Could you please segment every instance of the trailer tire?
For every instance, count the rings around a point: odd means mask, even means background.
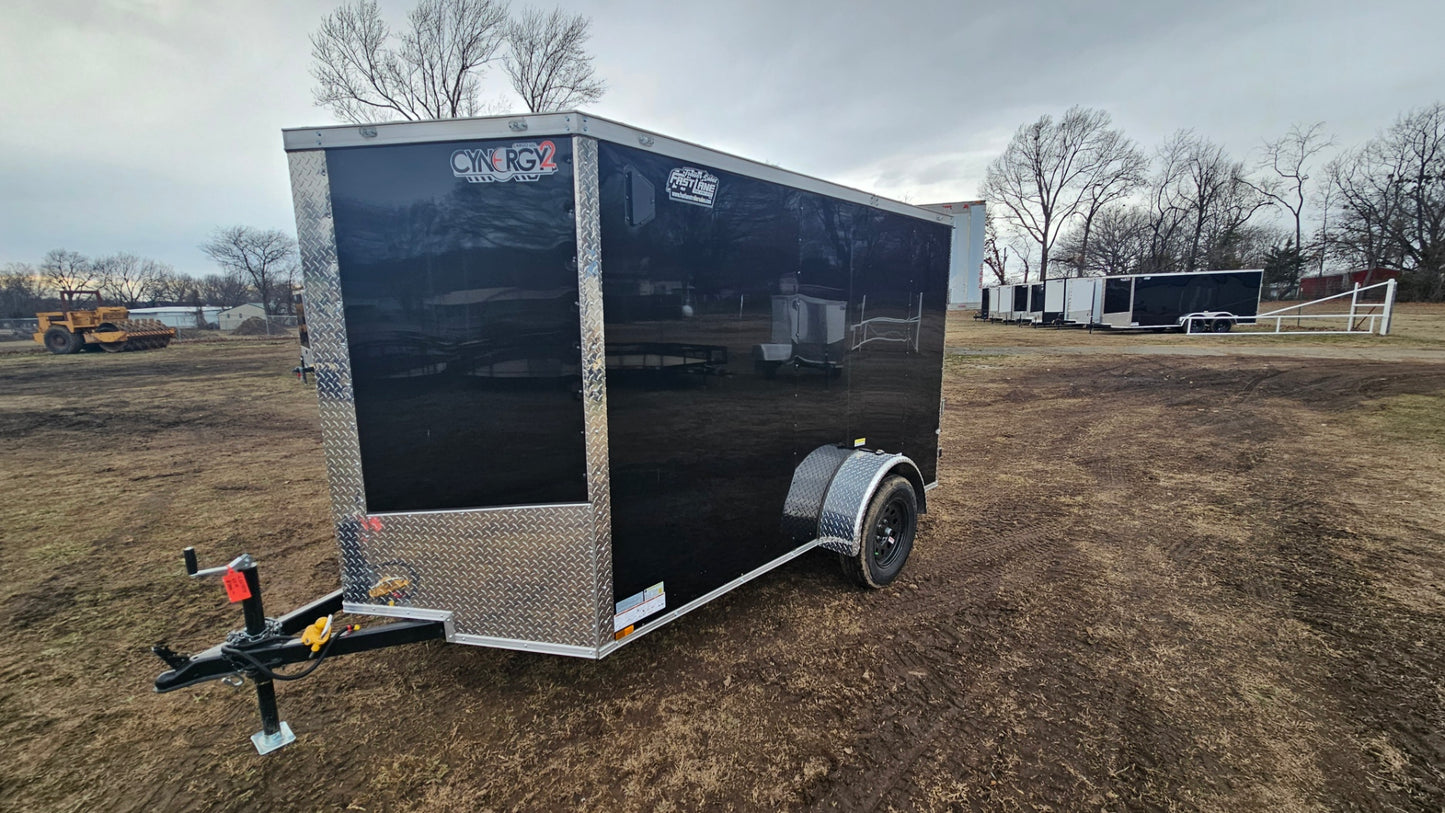
[[[50,353],[58,355],[73,354],[80,350],[84,342],[80,337],[62,326],[54,325],[47,329],[43,338],[45,347]]]
[[[918,528],[918,502],[912,484],[904,477],[895,474],[887,477],[881,482],[869,501],[862,525],[858,553],[851,555],[839,555],[844,572],[859,587],[876,589],[886,586],[898,576],[907,561]]]
[[[1212,329],[1214,333],[1226,333],[1230,331],[1232,326],[1232,320],[1226,319],[1217,319],[1213,321]]]

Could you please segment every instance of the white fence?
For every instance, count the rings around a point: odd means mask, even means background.
[[[1209,332],[1208,327],[1226,321],[1242,329],[1233,333],[1214,332],[1210,335],[1340,335],[1345,334],[1388,335],[1396,297],[1397,280],[1388,281],[1363,287],[1357,283],[1352,290],[1308,302],[1299,303],[1250,317],[1241,317],[1204,314],[1186,316],[1183,320],[1186,332],[1192,335]],[[1320,306],[1326,303],[1337,303],[1339,311],[1319,313],[1305,313],[1306,309]],[[1383,288],[1383,302],[1363,301],[1362,294]]]

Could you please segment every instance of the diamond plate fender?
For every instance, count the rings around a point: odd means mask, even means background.
[[[855,450],[840,465],[829,484],[817,522],[817,535],[820,547],[845,555],[857,555],[861,541],[862,525],[868,503],[881,481],[890,474],[896,473],[907,478],[913,486],[922,513],[926,508],[924,486],[920,470],[912,460],[900,454]]]
[[[842,464],[854,454],[854,450],[830,445],[819,447],[809,454],[795,470],[789,492],[785,501],[782,524],[784,534],[797,543],[809,542],[818,537],[818,520],[831,483]]]

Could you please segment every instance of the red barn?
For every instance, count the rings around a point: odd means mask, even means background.
[[[1304,299],[1318,299],[1349,291],[1356,283],[1362,287],[1380,283],[1392,279],[1398,279],[1400,271],[1395,269],[1374,268],[1326,275],[1306,277],[1301,280],[1301,294]]]

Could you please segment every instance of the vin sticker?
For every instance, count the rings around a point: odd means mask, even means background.
[[[550,140],[539,142],[519,142],[511,145],[491,148],[457,149],[451,155],[451,168],[455,177],[466,179],[470,183],[482,183],[514,181],[521,182],[531,182],[559,171],[555,161],[556,145]]]
[[[664,583],[658,583],[615,604],[614,632],[618,632],[655,613],[664,609],[666,605]]]
[[[712,208],[717,190],[719,181],[717,177],[703,170],[690,167],[679,167],[671,170],[667,182],[668,195],[672,200]]]

